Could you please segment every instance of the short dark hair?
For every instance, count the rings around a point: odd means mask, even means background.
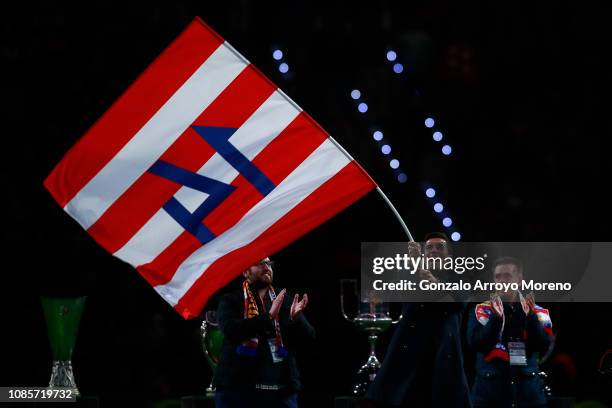
[[[503,256],[496,259],[493,264],[493,271],[495,271],[495,268],[500,265],[506,265],[508,264],[515,265],[517,269],[520,273],[523,273],[523,264],[521,260],[517,258],[509,256]]]
[[[445,233],[441,232],[431,232],[427,234],[426,234],[424,238],[424,242],[428,241],[429,239],[438,238],[445,240],[446,242],[450,242],[449,238],[448,237]]]
[[[426,242],[431,239],[437,238],[442,239],[446,242],[446,246],[448,250],[448,254],[452,256],[453,254],[453,249],[451,245],[451,241],[450,240],[446,234],[442,232],[431,232],[427,234],[426,234],[424,238],[423,244],[424,246]]]

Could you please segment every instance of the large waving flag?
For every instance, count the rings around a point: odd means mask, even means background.
[[[241,55],[199,19],[195,20],[143,73],[71,149],[45,180],[45,185],[55,199],[98,243],[115,256],[134,266],[159,294],[185,318],[197,317],[211,295],[264,256],[275,252],[322,223],[377,186],[360,166],[344,153],[317,123],[297,106]]]

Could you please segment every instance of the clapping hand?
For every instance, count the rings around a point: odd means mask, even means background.
[[[521,294],[521,304],[525,315],[529,315],[530,313],[535,312],[535,302],[534,293],[530,291],[524,298]]]
[[[286,289],[283,289],[276,297],[272,303],[271,308],[270,306],[269,314],[272,319],[276,319],[278,316],[282,306],[284,298],[286,294]]]
[[[290,314],[291,320],[296,320],[305,309],[308,303],[308,298],[307,293],[303,295],[301,300],[299,300],[299,295],[295,294],[292,305],[291,306]]]
[[[504,317],[504,313],[503,304],[501,297],[497,293],[493,293],[492,295],[491,293],[491,301],[492,307],[494,314],[498,316],[503,318]]]

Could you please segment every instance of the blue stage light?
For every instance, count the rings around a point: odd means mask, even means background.
[[[283,52],[281,50],[277,49],[275,50],[274,50],[272,55],[275,60],[281,60],[283,57]]]

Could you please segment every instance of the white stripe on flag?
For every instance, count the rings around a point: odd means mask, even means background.
[[[216,261],[225,255],[252,242],[275,223],[348,164],[350,160],[327,139],[278,186],[267,196],[256,205],[235,225],[223,234],[197,250],[184,261],[170,281],[166,284],[156,286],[155,290],[174,307],[180,299],[206,270]]]
[[[223,43],[168,100],[100,172],[82,188],[64,209],[86,230],[99,219],[102,215],[167,149],[243,70],[247,65]]]
[[[182,186],[174,195],[174,198],[178,200],[189,212],[193,213],[209,196],[209,194],[186,186]]]
[[[274,92],[243,124],[228,140],[251,161],[296,118],[300,112],[278,92]],[[153,217],[119,250],[114,255],[135,267],[152,261],[185,230],[176,222],[167,222],[168,215],[162,216],[158,213],[166,210],[160,209],[157,214]],[[197,173],[229,184],[238,176],[238,172],[216,152],[201,168]],[[183,186],[173,196],[192,212],[207,196],[200,192]]]

